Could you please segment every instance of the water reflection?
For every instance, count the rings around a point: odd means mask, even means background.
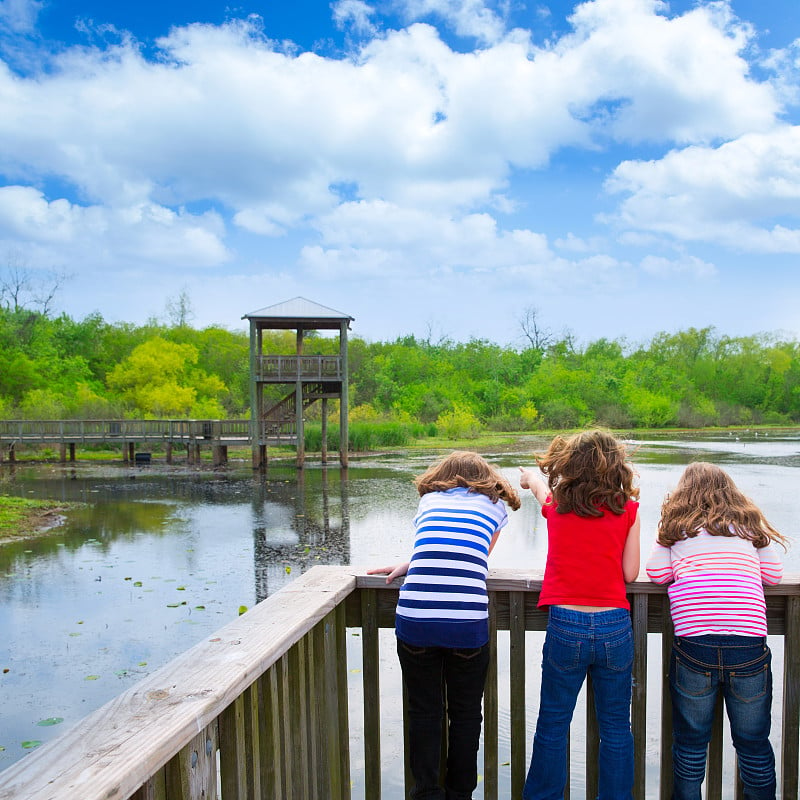
[[[350,564],[350,540],[348,498],[348,470],[324,468],[314,471],[298,470],[294,481],[273,481],[257,479],[253,495],[253,519],[255,594],[257,602],[262,600],[316,564]]]

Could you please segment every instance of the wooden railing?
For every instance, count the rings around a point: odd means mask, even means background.
[[[351,764],[363,764],[356,781],[367,800],[381,799],[382,774],[381,629],[392,626],[397,586],[386,587],[382,577],[366,576],[349,567],[316,567],[83,720],[61,737],[43,746],[0,774],[0,800],[189,800],[220,797],[223,800],[342,800],[351,796]],[[484,705],[482,796],[488,800],[500,797],[500,771],[510,785],[502,797],[520,798],[527,766],[529,721],[535,716],[535,707],[526,707],[526,673],[529,662],[539,664],[539,646],[529,647],[531,631],[543,631],[547,615],[535,606],[541,581],[519,570],[491,570],[490,587],[490,629],[494,646]],[[665,588],[641,581],[629,586],[637,654],[634,663],[633,726],[636,745],[635,796],[639,800],[671,796],[670,709],[663,678],[672,636]],[[781,697],[780,786],[783,800],[798,800],[798,737],[800,729],[800,580],[788,579],[781,586],[767,589],[770,633],[783,638],[783,691]],[[710,749],[707,797],[716,800],[722,796],[723,765],[730,769],[732,754],[723,755],[722,715]],[[660,697],[660,761],[653,781],[647,769],[647,703]],[[591,713],[572,724],[585,731],[586,797],[595,797],[597,730]],[[347,675],[360,672],[362,697],[358,726],[350,724]],[[659,682],[648,688],[648,633],[660,635]],[[348,663],[348,630],[357,635],[361,645],[361,663]],[[510,755],[507,760],[499,742],[499,715],[509,722]],[[392,707],[400,706],[401,697],[391,698]],[[363,735],[351,732],[363,722]]]
[[[338,356],[257,356],[255,364],[255,380],[266,382],[284,382],[295,381],[298,377],[302,380],[342,381],[342,358]]]
[[[0,420],[0,442],[6,446],[13,443],[86,443],[131,441],[142,442],[189,442],[195,440],[218,440],[249,441],[249,419],[228,420],[120,419],[116,420]]]

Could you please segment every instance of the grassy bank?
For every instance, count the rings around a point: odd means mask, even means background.
[[[0,542],[28,537],[59,524],[62,513],[66,510],[65,504],[52,501],[34,500],[22,498],[0,496]]]

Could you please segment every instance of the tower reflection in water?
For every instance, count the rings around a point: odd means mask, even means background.
[[[257,603],[277,591],[314,565],[323,564],[345,565],[350,563],[350,526],[348,504],[348,469],[339,467],[296,469],[290,478],[286,472],[273,476],[268,473],[254,478],[255,484],[253,495],[255,596]]]

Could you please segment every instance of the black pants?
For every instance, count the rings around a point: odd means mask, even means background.
[[[398,639],[397,646],[404,682],[408,695],[410,767],[415,783],[411,796],[417,800],[470,800],[477,783],[477,759],[482,721],[482,700],[489,661],[489,645],[474,649],[456,649],[412,646]],[[443,788],[440,783],[442,728],[445,717],[448,721],[446,773]]]

